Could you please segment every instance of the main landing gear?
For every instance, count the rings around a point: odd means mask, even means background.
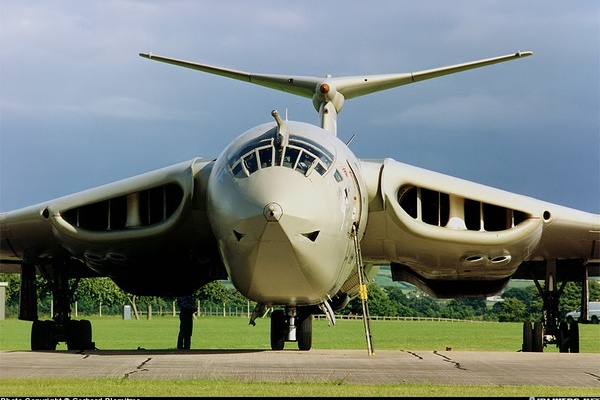
[[[534,276],[534,282],[543,300],[543,309],[542,320],[532,324],[530,321],[526,321],[523,326],[523,337],[522,352],[543,352],[543,348],[550,344],[555,344],[561,353],[579,353],[579,327],[578,322],[574,321],[570,323],[563,321],[561,322],[558,308],[559,304],[559,300],[567,282],[566,278],[558,287],[557,276],[557,260],[547,260],[545,266],[545,284],[543,288]],[[578,267],[582,267],[584,272],[587,272],[586,266],[580,263],[569,267],[576,271]],[[587,286],[587,273],[583,273],[584,286]]]
[[[533,324],[529,321],[526,321],[523,326],[523,339],[522,352],[543,352],[543,348],[548,344],[556,344],[561,353],[579,353],[579,330],[578,323],[574,322],[570,324],[566,322],[561,322],[557,329],[544,329],[541,321],[538,321]]]
[[[92,340],[92,328],[89,320],[72,320],[70,314],[70,307],[72,295],[78,285],[78,278],[69,288],[68,264],[66,263],[39,266],[41,273],[50,285],[53,296],[53,311],[52,320],[39,320],[37,313],[36,265],[29,263],[23,263],[21,269],[21,279],[20,296],[19,319],[33,321],[31,335],[31,347],[32,351],[47,350],[55,350],[58,342],[66,342],[68,350],[95,350],[95,344]]]

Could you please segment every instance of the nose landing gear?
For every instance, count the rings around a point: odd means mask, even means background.
[[[271,348],[274,350],[283,350],[285,342],[297,342],[299,350],[308,351],[312,346],[312,315],[307,310],[299,309],[292,307],[286,307],[285,310],[278,309],[273,311],[271,317]]]

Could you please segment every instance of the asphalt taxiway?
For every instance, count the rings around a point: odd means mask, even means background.
[[[376,384],[407,383],[423,383],[465,385],[476,385],[600,387],[600,354],[478,352],[456,351],[419,351],[381,350],[371,356],[364,350],[313,350],[305,352],[294,350],[275,351],[265,350],[210,350],[168,351],[151,350],[117,351],[98,350],[81,352],[67,351],[43,352],[17,351],[0,351],[0,378],[112,378],[135,379],[228,379],[244,381],[281,381],[292,382],[305,381],[350,382]]]

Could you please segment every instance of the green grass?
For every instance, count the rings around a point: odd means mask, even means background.
[[[417,384],[359,384],[340,382],[329,383],[285,382],[247,382],[220,380],[179,380],[175,381],[161,380],[91,379],[8,379],[1,381],[3,397],[12,396],[36,396],[51,397],[68,396],[72,398],[89,396],[106,397],[155,397],[159,396],[176,397],[188,396],[203,397],[225,396],[232,397],[379,397],[387,396],[408,397],[466,397],[531,396],[548,397],[550,392],[553,397],[598,397],[598,388],[571,388],[555,387],[551,388],[528,386],[517,387],[495,386],[464,386]]]
[[[597,397],[598,388],[576,388],[521,386],[456,386],[421,384],[368,385],[343,382],[323,383],[287,382],[245,382],[222,380],[181,380],[175,381],[119,379],[6,379],[0,381],[2,396],[68,396],[72,397],[91,396],[241,396],[245,397],[264,396],[436,396],[444,397],[453,396],[469,397],[478,396],[540,396],[581,397]],[[408,321],[371,321],[375,352],[386,349],[425,350],[444,350],[449,346],[454,351],[502,351],[515,352],[520,349],[522,327],[519,323]],[[150,320],[123,320],[119,317],[85,317],[92,321],[94,341],[100,350],[131,350],[140,347],[150,350],[175,349],[179,320],[173,317],[155,317]],[[247,318],[233,317],[199,317],[194,323],[192,349],[270,349],[269,336],[270,320],[258,319],[256,326],[249,326]],[[335,326],[328,326],[326,320],[314,320],[313,325],[313,349],[366,349],[362,320],[339,320]],[[0,321],[0,350],[29,350],[30,322],[9,319]],[[580,325],[581,353],[600,353],[600,325]],[[545,352],[558,352],[555,346],[549,346]],[[65,351],[66,347],[62,342],[56,349]]]
[[[410,350],[444,350],[449,346],[455,351],[518,351],[521,347],[522,323],[410,321],[371,321],[372,336],[375,349]],[[119,317],[112,316],[96,317],[85,317],[92,322],[94,342],[99,350],[131,350],[140,347],[150,350],[175,349],[179,325],[178,318],[167,316],[136,320],[123,320]],[[269,333],[270,319],[258,319],[255,327],[248,325],[248,319],[239,317],[200,317],[195,320],[192,341],[192,349],[270,349]],[[326,320],[313,320],[313,349],[366,349],[362,320],[338,320],[335,326],[328,326]],[[9,319],[0,321],[0,350],[29,350],[31,322]],[[586,353],[600,353],[600,325],[580,325],[580,351]],[[545,352],[559,352],[555,345],[546,347]],[[66,349],[65,343],[59,343],[57,350]],[[285,346],[295,345],[290,343]]]

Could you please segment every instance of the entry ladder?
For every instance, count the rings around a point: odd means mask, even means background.
[[[374,356],[374,351],[373,347],[368,304],[368,295],[366,282],[368,281],[365,272],[358,237],[358,228],[356,224],[354,224],[351,233],[353,237],[355,250],[355,257],[357,264],[357,269],[359,281],[359,296],[361,300],[362,310],[362,316],[366,340],[367,344],[367,348],[369,355]]]

